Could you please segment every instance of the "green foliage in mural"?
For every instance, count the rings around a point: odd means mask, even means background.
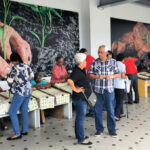
[[[148,46],[150,43],[149,38],[150,32],[148,31],[143,38],[144,41],[145,39]]]
[[[5,33],[6,26],[7,22],[7,19],[9,11],[11,4],[10,0],[3,0],[4,10],[4,18],[3,27],[0,28],[0,39],[2,39],[2,45],[4,53],[4,58],[6,61],[6,54],[5,39],[6,37],[11,36],[12,33]],[[23,19],[23,17],[17,16],[13,16],[9,24],[9,27],[13,21],[17,19]]]
[[[42,39],[40,39],[39,35],[36,33],[30,30],[29,32],[38,40],[42,48],[45,46],[45,41],[49,34],[51,34],[52,30],[52,14],[56,15],[59,18],[63,21],[62,14],[62,12],[59,13],[56,9],[52,8],[49,8],[41,6],[33,5],[29,4],[21,3],[23,5],[30,8],[35,12],[39,14],[40,19],[42,28]],[[46,33],[45,29],[46,30],[47,21],[49,25],[49,31]]]

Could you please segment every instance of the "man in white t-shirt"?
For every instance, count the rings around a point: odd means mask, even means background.
[[[124,93],[125,87],[125,83],[124,79],[126,78],[126,71],[125,66],[122,62],[124,58],[124,55],[122,54],[118,54],[116,58],[117,64],[118,70],[119,68],[120,78],[116,78],[114,81],[115,95],[116,101],[115,116],[116,121],[119,121],[120,119],[120,117],[124,117],[125,115],[123,111],[123,103]]]

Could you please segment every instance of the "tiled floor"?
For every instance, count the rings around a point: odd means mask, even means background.
[[[7,141],[6,138],[12,134],[12,128],[5,132],[0,131],[0,150],[50,150],[48,149],[55,150],[86,150],[90,149],[95,150],[150,150],[150,100],[146,99],[141,99],[140,104],[129,105],[129,118],[124,118],[120,120],[122,121],[117,122],[117,128],[118,138],[111,138],[107,132],[107,128],[102,136],[98,138],[94,137],[95,129],[94,118],[86,118],[85,127],[85,132],[87,136],[90,136],[90,141],[94,142],[92,146],[88,146],[78,145],[76,140],[74,136],[74,117],[72,120],[48,118],[46,124],[42,125],[41,128],[34,129],[30,129],[30,132],[28,136],[24,136],[21,140],[15,141]],[[106,113],[104,113],[104,122],[105,128],[106,126]]]

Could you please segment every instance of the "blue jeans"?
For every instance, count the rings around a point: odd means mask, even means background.
[[[91,106],[89,110],[89,114],[94,115],[95,113],[95,107],[93,106]]]
[[[103,124],[102,113],[103,107],[102,102],[104,101],[105,106],[107,111],[107,124],[108,132],[111,133],[116,133],[116,129],[115,128],[116,124],[114,112],[114,105],[113,107],[114,99],[114,92],[112,93],[107,92],[109,91],[104,91],[104,93],[103,94],[95,93],[97,98],[97,101],[95,105],[95,123],[96,129],[98,133],[102,133],[104,130]]]
[[[14,135],[18,136],[16,135],[20,135],[19,123],[18,120],[17,112],[20,108],[20,110],[22,114],[22,131],[24,132],[28,132],[28,105],[30,98],[30,96],[27,97],[21,96],[16,93],[15,93],[13,97],[9,112],[9,113],[11,120],[13,128],[14,134]]]
[[[75,107],[76,112],[75,127],[75,135],[78,140],[78,143],[82,143],[85,139],[84,130],[84,123],[86,114],[87,108],[88,105],[86,101],[79,99],[81,100],[77,100],[73,99],[72,101]]]

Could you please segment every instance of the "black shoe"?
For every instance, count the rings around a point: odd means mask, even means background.
[[[89,141],[88,143],[79,143],[82,145],[92,145],[93,143]]]
[[[94,117],[94,114],[91,114],[89,113],[85,115],[88,117]]]
[[[86,136],[85,135],[84,139],[88,139],[90,137]]]
[[[118,137],[117,136],[117,134],[115,133],[109,133],[110,136],[114,138]]]
[[[139,102],[135,101],[134,102],[135,104],[139,104]]]
[[[97,137],[99,137],[103,134],[100,132],[96,132],[95,135]]]
[[[129,101],[128,104],[132,104],[134,103]]]
[[[28,132],[21,132],[21,135],[28,135]]]
[[[23,138],[22,137],[22,135],[19,135],[19,136],[12,138],[14,137],[10,137],[6,139],[8,140],[15,140]]]

